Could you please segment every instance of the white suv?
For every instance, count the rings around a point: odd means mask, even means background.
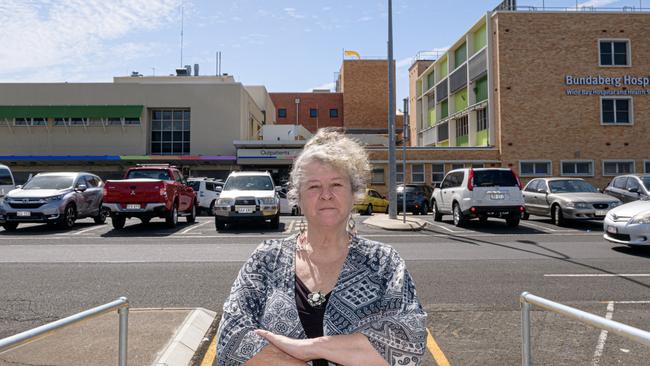
[[[273,180],[271,176],[268,172],[231,172],[224,185],[219,198],[214,206],[215,222],[215,226],[218,231],[223,230],[227,224],[231,224],[236,222],[253,221],[265,222],[268,220],[271,228],[279,228],[279,219],[280,213],[279,200]]]
[[[209,213],[210,215],[214,215],[214,207],[219,197],[224,184],[223,181],[217,180],[210,178],[188,178],[188,185],[192,187],[197,196],[198,208]]]
[[[431,200],[431,205],[435,221],[441,221],[443,214],[452,214],[454,225],[461,227],[466,224],[469,219],[477,218],[484,223],[489,217],[504,218],[508,226],[514,227],[519,224],[521,216],[525,211],[524,202],[521,190],[521,183],[518,177],[511,169],[499,168],[487,168],[469,169],[451,170],[445,177],[439,187],[434,190]]]

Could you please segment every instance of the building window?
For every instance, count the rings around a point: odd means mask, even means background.
[[[14,121],[14,126],[47,126],[47,119],[43,118],[15,118]]]
[[[650,161],[644,161],[644,173],[650,173]]]
[[[338,118],[338,109],[334,108],[333,109],[329,109],[329,114],[330,118]]]
[[[477,110],[477,131],[481,131],[489,129],[488,128],[488,120],[487,109],[486,108]]]
[[[478,163],[472,163],[471,166],[471,168],[475,169],[484,168],[484,164]]]
[[[600,59],[599,57],[600,66],[630,66],[629,40],[601,40],[599,43],[599,49]]]
[[[632,98],[601,98],[601,124],[632,124]]]
[[[374,168],[372,169],[371,180],[371,184],[385,184],[385,179],[384,168]]]
[[[447,140],[448,140],[449,136],[449,131],[448,124],[447,122],[437,125],[437,141],[440,142]]]
[[[318,114],[318,110],[315,108],[310,108],[309,111],[310,118],[317,118]]]
[[[442,163],[433,163],[435,164],[431,164],[432,174],[432,183],[438,183],[442,181],[444,177],[445,173],[444,164]]]
[[[594,176],[593,161],[561,161],[561,175],[574,176]]]
[[[467,115],[462,117],[456,120],[456,137],[463,137],[468,135],[469,133],[469,127]]]
[[[603,161],[603,176],[613,176],[623,174],[630,174],[635,172],[634,161]]]
[[[411,182],[414,183],[424,183],[425,181],[424,164],[412,164],[411,167]]]
[[[550,176],[552,171],[551,166],[551,161],[520,161],[519,172],[520,170],[520,175],[525,177],[530,176]]]
[[[396,182],[399,183],[404,183],[403,164],[399,163],[400,164],[396,164]]]
[[[286,118],[287,116],[287,109],[285,108],[279,108],[278,111],[278,118]]]
[[[464,168],[464,164],[462,163],[454,163],[451,165],[451,169],[453,170],[457,169],[461,169]]]
[[[151,150],[151,155],[190,155],[190,121],[191,117],[190,110],[177,109],[152,110]]]

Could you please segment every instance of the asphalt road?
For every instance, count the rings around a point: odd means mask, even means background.
[[[364,225],[360,215],[357,219],[360,235],[394,245],[405,259],[416,282],[418,293],[428,314],[428,327],[439,350],[435,352],[439,366],[444,364],[444,357],[451,365],[521,365],[521,335],[518,297],[523,290],[603,316],[609,312],[613,319],[644,329],[650,329],[650,251],[612,245],[603,239],[601,222],[585,222],[558,229],[545,219],[534,217],[513,230],[497,219],[484,224],[473,222],[465,229],[454,228],[448,216],[443,223],[434,223],[431,216],[420,217],[430,221],[425,230],[416,233],[390,232]],[[197,223],[190,225],[184,223],[175,229],[167,229],[161,221],[146,226],[130,219],[124,231],[113,231],[111,225],[94,225],[90,220],[81,220],[72,231],[61,231],[41,225],[24,225],[11,234],[0,229],[0,338],[40,325],[126,295],[134,307],[204,307],[218,312],[241,264],[261,240],[296,233],[300,228],[300,218],[283,216],[280,230],[265,231],[254,227],[240,227],[224,233],[216,233],[211,217],[200,217]],[[610,334],[603,337],[600,331],[538,309],[532,313],[533,357],[536,364],[571,365],[645,365],[650,357],[650,349]],[[436,364],[431,355],[425,364]]]

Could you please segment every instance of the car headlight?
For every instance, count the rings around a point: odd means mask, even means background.
[[[564,205],[567,207],[572,208],[584,209],[589,208],[589,205],[587,203],[583,202],[568,202]]]
[[[229,206],[234,205],[235,201],[233,198],[219,198],[217,202],[217,205],[225,206]]]
[[[265,197],[259,199],[260,204],[269,205],[273,205],[277,204],[277,202],[275,198],[273,197]]]
[[[643,212],[645,213],[638,214],[633,217],[630,221],[629,223],[632,224],[650,224],[650,212]]]
[[[609,207],[612,208],[619,206],[623,203],[619,201],[614,201],[609,204]]]
[[[44,197],[44,201],[49,202],[61,200],[63,199],[64,195],[56,195],[58,196],[53,196],[45,198]]]

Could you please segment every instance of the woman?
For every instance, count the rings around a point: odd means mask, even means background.
[[[267,240],[258,247],[241,269],[223,309],[223,314],[217,335],[217,365],[311,365],[316,366],[332,364],[349,365],[418,365],[424,350],[426,316],[416,295],[414,283],[398,253],[389,246],[354,235],[351,214],[355,198],[364,194],[370,171],[366,153],[360,145],[338,132],[322,128],[305,146],[304,150],[294,162],[290,180],[289,199],[299,206],[307,222],[308,230],[281,240]]]

